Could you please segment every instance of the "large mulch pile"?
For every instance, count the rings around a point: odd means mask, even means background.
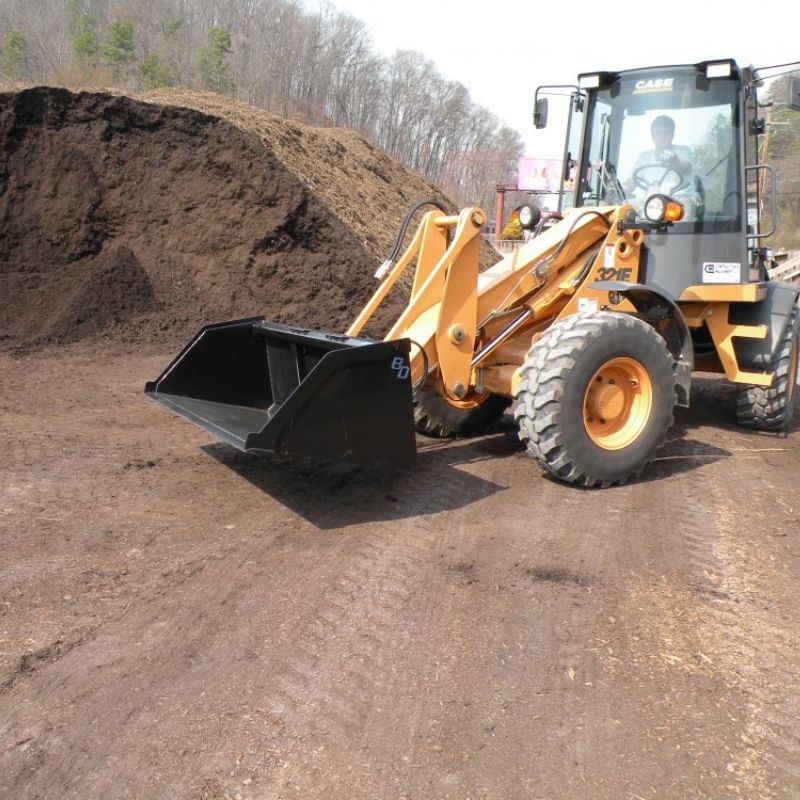
[[[342,331],[375,289],[374,271],[390,250],[401,219],[412,204],[432,197],[450,206],[440,192],[349,130],[311,128],[212,94],[180,90],[150,93],[137,99],[108,92],[77,92],[47,86],[0,92],[0,344],[16,348],[100,336],[136,341],[183,338],[204,323],[261,313],[271,320]],[[404,299],[398,291],[368,332],[379,335],[400,311]]]

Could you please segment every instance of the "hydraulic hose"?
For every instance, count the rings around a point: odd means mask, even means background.
[[[383,263],[376,273],[376,277],[383,277],[389,270],[400,253],[409,225],[414,215],[418,211],[422,208],[428,205],[434,206],[445,214],[449,213],[441,203],[433,199],[429,199],[418,203],[411,207],[402,221],[390,255]]]
[[[556,249],[546,260],[548,263],[552,263],[560,254],[566,245],[573,230],[578,221],[585,216],[594,215],[603,220],[606,224],[608,231],[611,227],[611,224],[605,215],[596,209],[586,209],[575,215],[570,221],[570,225],[567,231],[559,245]]]
[[[611,225],[605,215],[595,209],[586,209],[572,217],[568,228],[562,240],[553,253],[535,264],[533,268],[522,274],[503,299],[498,305],[498,308],[502,308],[526,276],[543,267],[549,270],[549,266],[560,254],[566,245],[575,226],[580,219],[586,216],[593,215],[597,216],[605,222],[610,231]],[[478,323],[478,329],[482,328],[495,313],[497,309],[491,312]],[[581,278],[586,277],[594,257],[587,261],[581,273]],[[544,280],[538,288],[545,284]]]
[[[412,339],[409,339],[410,343],[418,348],[423,360],[423,371],[420,377],[412,386],[412,392],[415,392],[425,384],[429,371],[429,366],[427,354],[422,346],[417,342]]]

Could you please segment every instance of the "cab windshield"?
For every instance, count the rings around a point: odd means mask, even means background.
[[[620,77],[609,86],[592,92],[589,97],[587,137],[576,198],[580,205],[618,205],[631,202],[641,214],[647,198],[655,194],[665,194],[681,202],[685,209],[684,221],[674,226],[675,232],[722,231],[741,231],[740,156],[736,131],[739,125],[738,83],[730,79],[708,79],[693,70],[672,74],[634,73]]]

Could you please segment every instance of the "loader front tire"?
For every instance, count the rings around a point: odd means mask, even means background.
[[[478,395],[461,402],[451,401],[440,395],[432,385],[425,385],[414,392],[414,418],[416,430],[425,435],[438,438],[466,437],[481,434],[492,424],[501,418],[511,401],[507,398],[492,394]]]
[[[800,310],[796,305],[792,311],[787,325],[777,350],[772,385],[768,387],[746,385],[738,387],[737,398],[737,422],[741,426],[758,430],[779,432],[788,428],[793,416],[793,410],[798,371],[798,362],[800,347]]]
[[[661,446],[672,423],[676,399],[673,360],[661,336],[648,324],[628,314],[603,311],[570,316],[552,325],[532,347],[521,370],[514,414],[529,455],[553,476],[565,482],[586,487],[604,487],[625,483],[643,470]]]

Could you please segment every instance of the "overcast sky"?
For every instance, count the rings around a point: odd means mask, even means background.
[[[800,28],[795,4],[770,0],[754,2],[699,0],[668,0],[605,4],[584,0],[556,1],[477,2],[473,0],[404,0],[390,3],[379,0],[332,0],[334,5],[366,22],[376,51],[388,55],[399,49],[417,50],[432,60],[443,77],[463,83],[476,103],[489,109],[505,124],[519,131],[526,143],[527,155],[539,158],[561,158],[563,129],[557,132],[556,118],[544,132],[534,131],[532,124],[533,94],[538,84],[574,83],[577,73],[694,62],[720,58],[735,58],[740,65],[766,66],[800,60]],[[316,0],[307,0],[308,7],[314,7]]]

